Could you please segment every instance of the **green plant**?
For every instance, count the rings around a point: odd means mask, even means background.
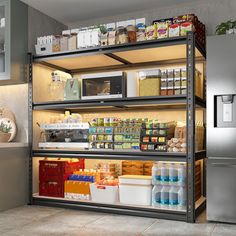
[[[107,29],[105,25],[99,25],[100,30],[102,34],[103,34],[107,33]]]
[[[223,22],[216,27],[216,33],[217,35],[221,35],[226,34],[228,30],[232,29],[236,29],[236,21],[228,20],[227,22]]]
[[[2,121],[0,124],[0,132],[5,133],[9,133],[11,131],[12,127],[10,125],[4,124]]]

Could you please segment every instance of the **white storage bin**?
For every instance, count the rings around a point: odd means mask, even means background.
[[[119,186],[114,186],[98,185],[94,183],[93,183],[91,184],[90,185],[90,189],[92,201],[101,203],[105,203],[114,204],[119,202],[118,187]]]
[[[119,193],[120,203],[124,204],[137,205],[147,206],[151,205],[152,188],[151,181],[151,176],[131,175],[126,175],[124,176],[120,176],[119,179],[120,184],[119,185]]]

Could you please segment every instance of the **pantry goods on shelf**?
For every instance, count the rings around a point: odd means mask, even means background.
[[[120,44],[137,42],[147,40],[152,40],[173,37],[186,36],[187,32],[192,31],[196,32],[196,36],[199,43],[202,47],[205,47],[205,25],[199,21],[197,16],[193,14],[188,14],[166,19],[154,20],[151,25],[147,25],[146,19],[144,18],[121,21],[104,25],[87,27],[76,29],[66,30],[62,32],[62,35],[50,35],[37,38],[36,53],[38,55],[48,54],[54,52],[74,51],[81,48],[85,48],[102,46]]]

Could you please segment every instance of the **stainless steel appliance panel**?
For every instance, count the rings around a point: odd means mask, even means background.
[[[222,158],[212,158],[207,160],[207,166],[208,175],[207,180],[207,219],[213,221],[227,222],[232,223],[236,223],[236,208],[235,204],[236,200],[236,158],[228,158],[230,159]]]
[[[236,121],[232,120],[232,126],[228,122],[226,117],[225,125],[217,125],[217,105],[217,101],[220,95],[226,95],[228,96],[236,94],[236,35],[224,35],[222,36],[216,36],[208,37],[207,48],[207,157],[235,157],[236,149],[236,129],[233,124]],[[226,109],[222,109],[221,113],[222,112],[229,116],[232,115],[226,110],[231,106],[225,106]],[[235,113],[236,105],[236,96],[234,96],[234,101],[232,113],[233,115]],[[220,119],[219,113],[218,115],[218,119]],[[236,119],[235,114],[233,119]]]

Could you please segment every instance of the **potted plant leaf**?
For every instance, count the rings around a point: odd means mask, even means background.
[[[6,124],[3,122],[1,122],[0,125],[0,142],[8,142],[11,136],[11,133],[10,132],[12,128],[10,125]]]
[[[235,34],[236,32],[236,21],[228,20],[227,22],[223,22],[216,27],[216,34],[218,35],[231,34]]]

